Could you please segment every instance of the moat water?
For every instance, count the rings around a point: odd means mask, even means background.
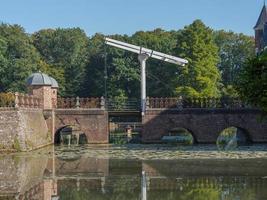
[[[83,145],[85,146],[55,146],[28,153],[23,153],[0,155],[0,199],[51,200],[132,200],[267,200],[267,145],[257,145],[240,147],[226,151],[221,151],[214,145],[204,145],[191,147],[162,145],[141,145],[107,146]]]

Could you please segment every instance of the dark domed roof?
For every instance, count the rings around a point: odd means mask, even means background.
[[[43,73],[39,72],[37,73],[33,73],[27,80],[27,86],[39,86],[43,85],[52,86],[52,82],[49,76]]]
[[[59,88],[58,83],[53,77],[49,77],[52,83],[52,86],[50,87],[55,88]]]

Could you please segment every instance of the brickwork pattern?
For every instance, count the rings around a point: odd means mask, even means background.
[[[160,142],[163,135],[168,135],[171,129],[180,128],[184,128],[191,132],[194,138],[196,143],[216,143],[218,137],[221,132],[225,129],[232,126],[240,128],[246,131],[252,142],[267,142],[267,124],[266,120],[261,120],[262,114],[259,110],[249,109],[237,109],[233,110],[229,109],[193,109],[173,110],[151,109],[146,112],[146,113],[142,120],[143,121],[142,140],[147,143],[154,142]]]

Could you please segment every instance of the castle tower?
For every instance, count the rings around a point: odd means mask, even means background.
[[[51,109],[56,107],[57,98],[57,94],[58,84],[56,80],[43,73],[39,72],[37,73],[33,73],[27,80],[27,85],[29,94],[40,98],[42,102],[43,106],[43,109]]]
[[[257,54],[263,51],[267,45],[267,8],[265,4],[264,5],[261,12],[256,24],[254,28],[255,32],[255,40],[256,54]]]

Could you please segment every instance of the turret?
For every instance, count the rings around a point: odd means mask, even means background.
[[[255,26],[254,25],[255,35],[255,46],[256,54],[257,54],[263,51],[267,45],[267,7],[264,5],[263,7],[260,15]]]
[[[37,73],[33,73],[27,80],[27,85],[29,94],[40,98],[42,102],[43,108],[44,109],[51,109],[56,107],[57,101],[57,95],[58,85],[57,81],[53,78],[43,73],[39,72]]]

